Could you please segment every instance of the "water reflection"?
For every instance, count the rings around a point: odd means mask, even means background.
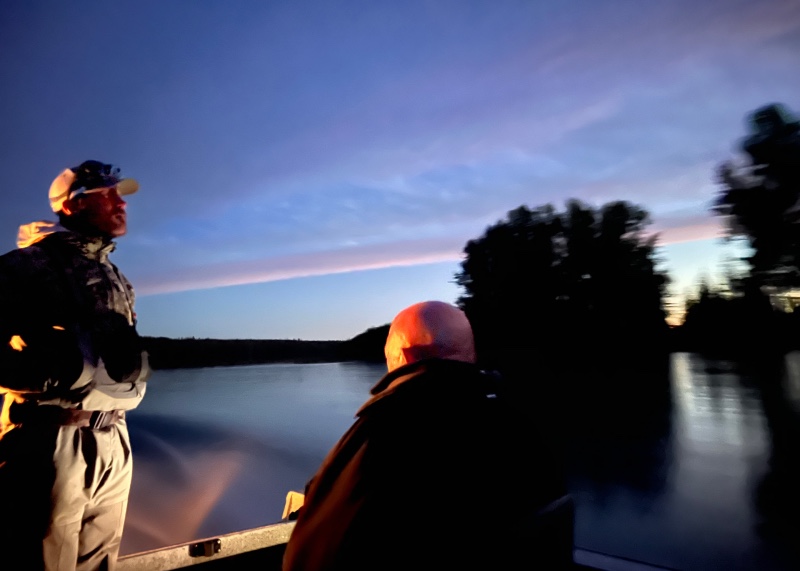
[[[744,367],[727,361],[707,360],[692,354],[673,354],[667,366],[616,373],[604,383],[595,378],[583,379],[583,391],[561,391],[562,407],[552,406],[560,439],[567,445],[572,489],[577,501],[576,538],[578,546],[678,569],[727,570],[784,570],[800,568],[800,555],[796,549],[799,477],[794,458],[800,439],[798,408],[800,401],[800,355]],[[384,371],[381,366],[352,364],[284,365],[156,372],[143,406],[129,418],[136,465],[123,553],[276,522],[279,518],[288,489],[300,490],[332,444],[348,426],[370,387]]]
[[[800,552],[797,548],[797,539],[800,535],[800,524],[797,519],[800,512],[800,464],[797,459],[800,441],[800,401],[798,397],[798,385],[800,381],[800,353],[794,352],[779,362],[759,363],[757,367],[751,367],[744,372],[744,376],[758,388],[769,435],[768,461],[754,491],[755,504],[759,511],[759,530],[763,537],[783,539],[794,549],[794,556],[800,556]]]
[[[745,369],[731,362],[705,359],[695,354],[672,354],[669,369],[671,407],[660,406],[656,397],[631,391],[628,399],[590,397],[593,402],[602,402],[604,412],[614,416],[605,429],[596,421],[578,433],[572,444],[572,489],[578,501],[576,531],[579,546],[678,569],[738,570],[753,569],[782,570],[800,568],[800,556],[794,549],[785,520],[771,519],[784,534],[759,535],[764,515],[753,500],[754,496],[771,498],[775,496],[762,490],[781,488],[781,503],[786,514],[798,514],[798,504],[788,508],[786,487],[797,490],[797,476],[786,469],[792,448],[797,449],[798,434],[788,429],[786,391],[771,396],[763,391],[774,392],[776,372],[784,388],[798,386],[790,373],[794,357],[790,357],[785,368],[760,363]],[[660,374],[655,369],[640,377],[640,382],[658,385],[650,376]],[[776,477],[779,468],[786,476]],[[634,385],[623,383],[629,391]]]

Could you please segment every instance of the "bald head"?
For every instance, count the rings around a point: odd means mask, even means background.
[[[440,358],[474,363],[476,361],[473,332],[465,314],[455,306],[441,301],[427,301],[415,304],[401,311],[392,321],[385,346],[385,355],[389,372],[401,366],[430,358]]]

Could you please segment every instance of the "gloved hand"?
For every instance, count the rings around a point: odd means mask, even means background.
[[[47,327],[24,327],[13,333],[6,339],[0,339],[0,386],[16,391],[29,392],[41,392],[55,388],[68,388],[77,380],[83,369],[83,358],[75,335],[60,325],[54,325]]]
[[[96,336],[95,344],[99,355],[102,358],[109,376],[117,382],[131,382],[137,378],[141,372],[143,343],[134,326],[130,325],[118,314],[112,314],[106,318],[105,326],[101,328],[102,334]]]

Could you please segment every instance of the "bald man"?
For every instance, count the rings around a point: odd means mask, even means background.
[[[520,416],[505,401],[500,380],[478,369],[472,331],[468,318],[457,308],[441,301],[427,301],[406,308],[392,320],[385,347],[388,372],[371,390],[372,396],[357,413],[355,422],[329,453],[306,488],[305,499],[284,556],[283,571],[438,569],[514,569],[519,568],[570,569],[572,562],[572,511],[557,508],[568,500],[561,472]],[[556,527],[542,522],[546,513],[560,513]]]

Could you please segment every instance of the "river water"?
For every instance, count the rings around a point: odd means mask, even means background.
[[[576,501],[576,546],[680,570],[800,570],[797,527],[785,524],[797,513],[788,496],[773,493],[767,510],[763,509],[764,481],[775,482],[776,467],[795,464],[791,457],[800,444],[793,429],[800,406],[800,354],[787,355],[785,372],[772,392],[766,392],[752,377],[723,362],[710,362],[690,353],[673,353],[670,366],[671,409],[668,430],[656,439],[606,440],[582,444],[571,451],[570,487]],[[353,414],[366,399],[370,388],[384,373],[384,366],[360,363],[284,364],[156,371],[142,405],[128,415],[135,460],[134,478],[122,550],[123,554],[279,522],[288,490],[301,490],[326,453],[353,421]],[[627,432],[636,435],[638,426],[632,422]]]

